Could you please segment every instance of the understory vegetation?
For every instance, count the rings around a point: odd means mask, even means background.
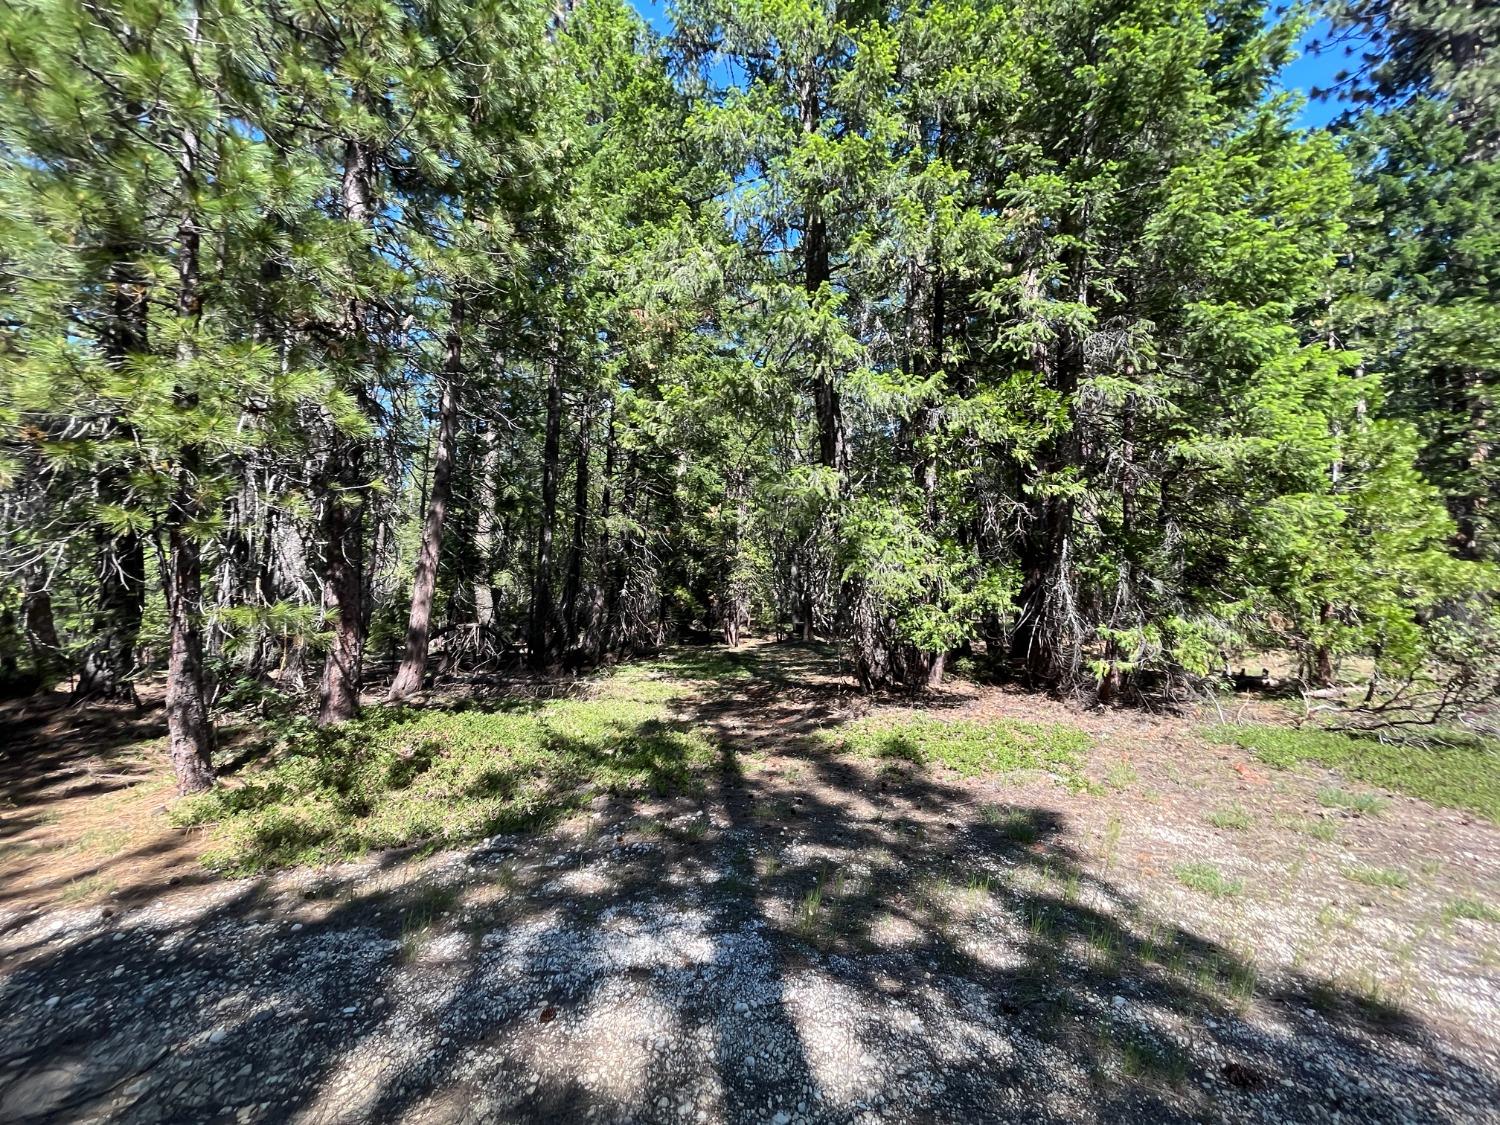
[[[1081,785],[1082,755],[1092,744],[1086,733],[1063,725],[1007,720],[975,721],[912,716],[861,720],[825,734],[825,742],[833,747],[877,759],[908,761],[922,766],[941,765],[966,776],[1033,770],[1054,774],[1076,788]]]
[[[435,848],[553,823],[599,794],[667,794],[692,788],[717,755],[703,732],[669,718],[657,683],[624,675],[602,685],[600,698],[535,701],[506,700],[459,710],[385,707],[333,729],[294,728],[270,752],[270,759],[234,785],[221,786],[175,805],[170,816],[177,825],[211,827],[216,838],[204,857],[211,867],[244,874],[286,864],[322,863],[359,856],[372,849],[419,845]]]
[[[213,787],[218,724],[247,700],[283,705],[333,731],[301,765],[315,798],[278,828],[291,848],[332,847],[315,823],[368,771],[397,771],[404,738],[484,742],[467,718],[379,713],[342,734],[377,699],[400,705],[464,676],[581,673],[713,635],[733,649],[749,632],[831,646],[861,690],[920,694],[954,670],[1096,704],[1174,706],[1230,688],[1304,691],[1330,719],[1382,730],[1481,723],[1500,685],[1495,388],[1500,377],[1500,176],[1492,5],[1332,1],[1288,11],[1251,0],[958,0],[946,4],[779,0],[677,0],[651,23],[623,0],[87,0],[9,0],[0,11],[0,684],[10,692],[65,686],[78,701],[134,702],[138,683],[164,678],[169,753],[183,794]],[[1056,732],[918,728],[904,735],[850,734],[969,771],[1028,754],[1060,767],[1071,745]],[[1285,75],[1317,18],[1362,47],[1334,83],[1339,111],[1314,127]],[[540,735],[570,712],[500,718],[558,786],[577,762]],[[1492,787],[1451,775],[1441,791],[1493,812]],[[525,785],[474,813],[475,823],[530,808]],[[408,809],[417,835],[437,830],[437,793]],[[1256,674],[1270,651],[1289,666]]]
[[[1349,779],[1420,798],[1442,806],[1468,810],[1500,825],[1500,740],[1461,730],[1442,730],[1385,739],[1310,728],[1226,725],[1208,729],[1208,738],[1250,750],[1258,759],[1282,770],[1308,764],[1335,770]],[[1388,802],[1379,796],[1326,790],[1326,804],[1368,814],[1378,814]]]

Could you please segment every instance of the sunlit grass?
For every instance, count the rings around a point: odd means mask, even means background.
[[[943,720],[922,716],[876,717],[856,722],[823,736],[843,749],[872,758],[909,761],[921,766],[943,765],[965,776],[1031,770],[1045,771],[1058,776],[1074,787],[1083,785],[1081,773],[1082,756],[1092,742],[1082,730],[1063,725],[1008,721]]]
[[[654,692],[631,691],[640,682],[628,677],[610,686],[605,698],[502,703],[483,709],[452,711],[379,708],[339,728],[291,736],[270,765],[234,787],[223,787],[180,803],[172,812],[176,824],[215,825],[216,839],[205,859],[225,871],[248,872],[286,864],[317,863],[359,855],[367,850],[414,844],[444,845],[553,822],[599,791],[668,793],[696,785],[699,773],[713,761],[712,744],[699,732],[670,719]]]
[[[1174,875],[1181,884],[1195,891],[1219,898],[1237,895],[1243,890],[1243,881],[1229,878],[1212,864],[1201,862],[1179,864],[1173,870]]]
[[[1226,725],[1209,729],[1210,739],[1243,747],[1271,766],[1287,769],[1306,762],[1337,770],[1349,778],[1430,801],[1437,805],[1467,809],[1500,824],[1500,741],[1464,731],[1442,730],[1425,735],[1421,742],[1412,737],[1384,741],[1368,736],[1354,736],[1325,730],[1271,726]],[[1363,793],[1358,804],[1323,803],[1368,815],[1380,812],[1386,801]]]

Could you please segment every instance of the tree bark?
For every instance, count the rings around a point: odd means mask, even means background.
[[[211,759],[214,737],[204,692],[201,623],[201,556],[188,524],[198,504],[194,492],[199,465],[196,451],[190,448],[180,458],[178,487],[170,506],[168,533],[169,570],[167,596],[170,638],[166,707],[170,757],[180,794],[203,791],[215,783]]]
[[[542,507],[538,538],[537,562],[534,575],[528,646],[528,661],[533,670],[553,670],[558,664],[556,617],[552,588],[553,544],[556,514],[559,471],[561,410],[561,359],[555,348],[549,364],[546,398],[546,415],[542,473]]]
[[[37,563],[27,570],[22,606],[24,626],[37,674],[46,682],[56,673],[62,664],[62,652],[45,568]]]
[[[1332,651],[1325,641],[1316,646],[1313,655],[1313,676],[1316,687],[1330,687],[1334,681],[1334,664]],[[1326,627],[1334,621],[1336,614],[1334,605],[1330,602],[1324,602],[1320,608],[1319,621]]]
[[[496,510],[496,482],[500,464],[500,451],[497,427],[491,422],[483,436],[484,449],[477,491],[477,512],[475,542],[478,572],[473,589],[476,619],[483,644],[487,646],[494,636],[496,618],[493,583],[497,520]]]
[[[333,632],[320,680],[318,724],[323,727],[352,719],[357,712],[362,670],[365,629],[363,555],[363,451],[357,440],[347,439],[334,428],[321,480],[325,493],[321,532],[324,553],[323,604]],[[368,225],[372,210],[371,192],[372,158],[366,143],[351,139],[345,141],[341,193],[345,221],[355,225]],[[364,307],[358,299],[349,301],[344,324],[345,339],[357,350],[363,349]]]
[[[192,525],[199,520],[198,479],[201,473],[201,452],[196,445],[186,445],[178,455],[177,481],[167,514],[168,551],[166,589],[170,641],[166,700],[169,752],[180,794],[203,791],[215,783],[211,758],[214,736],[205,696],[202,657],[201,608],[201,558]],[[177,315],[184,334],[178,346],[178,362],[186,366],[196,359],[192,333],[200,319],[202,304],[200,288],[200,234],[192,208],[192,191],[197,174],[198,140],[192,129],[182,133],[181,169],[185,200],[178,231],[179,245]],[[173,394],[179,409],[192,410],[197,406],[197,393],[188,385],[179,385]],[[196,7],[188,8],[188,50],[193,50],[197,40],[198,16]]]
[[[1073,679],[1081,658],[1078,611],[1070,555],[1075,512],[1073,499],[1044,493],[1036,499],[1018,549],[1022,583],[1018,598],[1018,620],[1012,636],[1011,655],[1022,663],[1031,684],[1056,684]],[[1074,400],[1083,371],[1083,341],[1077,331],[1064,327],[1050,344],[1039,342],[1035,348],[1037,366],[1067,405],[1068,419],[1065,428],[1042,443],[1026,483],[1046,486],[1048,478],[1082,464]],[[1069,252],[1068,274],[1073,297],[1081,306],[1088,304],[1088,277],[1086,256],[1076,248]],[[1082,242],[1087,235],[1083,215],[1067,214],[1060,225],[1061,232]],[[1034,271],[1028,271],[1028,285],[1040,294],[1040,283]]]
[[[462,377],[462,336],[464,317],[463,298],[453,300],[439,415],[439,427],[431,487],[413,584],[404,658],[389,691],[388,701],[402,701],[421,689],[427,661],[432,611],[446,510],[450,495],[452,462],[458,424],[458,406]]]
[[[578,609],[582,583],[582,570],[586,547],[590,477],[591,419],[587,402],[580,407],[579,435],[575,471],[572,532],[563,597],[563,620],[565,624],[566,646],[570,651],[578,647],[579,637]]]
[[[611,599],[606,589],[611,585],[611,573],[613,544],[610,528],[617,457],[614,402],[611,398],[607,417],[599,518],[599,537],[596,556],[599,576],[593,584],[587,635],[583,642],[590,660],[597,660],[609,651],[612,641],[610,614]]]

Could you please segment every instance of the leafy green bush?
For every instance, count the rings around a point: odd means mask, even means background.
[[[1500,741],[1461,731],[1440,731],[1423,743],[1407,739],[1383,742],[1375,738],[1308,728],[1224,725],[1212,728],[1207,734],[1213,741],[1240,746],[1274,767],[1288,769],[1306,761],[1337,770],[1351,778],[1424,799],[1438,805],[1469,810],[1500,824]]]

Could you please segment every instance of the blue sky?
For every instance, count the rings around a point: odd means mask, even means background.
[[[1305,53],[1283,72],[1282,83],[1285,88],[1306,92],[1317,86],[1327,86],[1341,64],[1341,59],[1331,55],[1320,57]],[[1335,100],[1320,102],[1309,99],[1301,114],[1300,123],[1308,127],[1317,127],[1326,124],[1339,114],[1341,107]],[[667,0],[631,0],[635,7],[655,29],[663,33],[670,30]],[[1326,21],[1320,21],[1310,29],[1303,42],[1326,36],[1328,31]]]

